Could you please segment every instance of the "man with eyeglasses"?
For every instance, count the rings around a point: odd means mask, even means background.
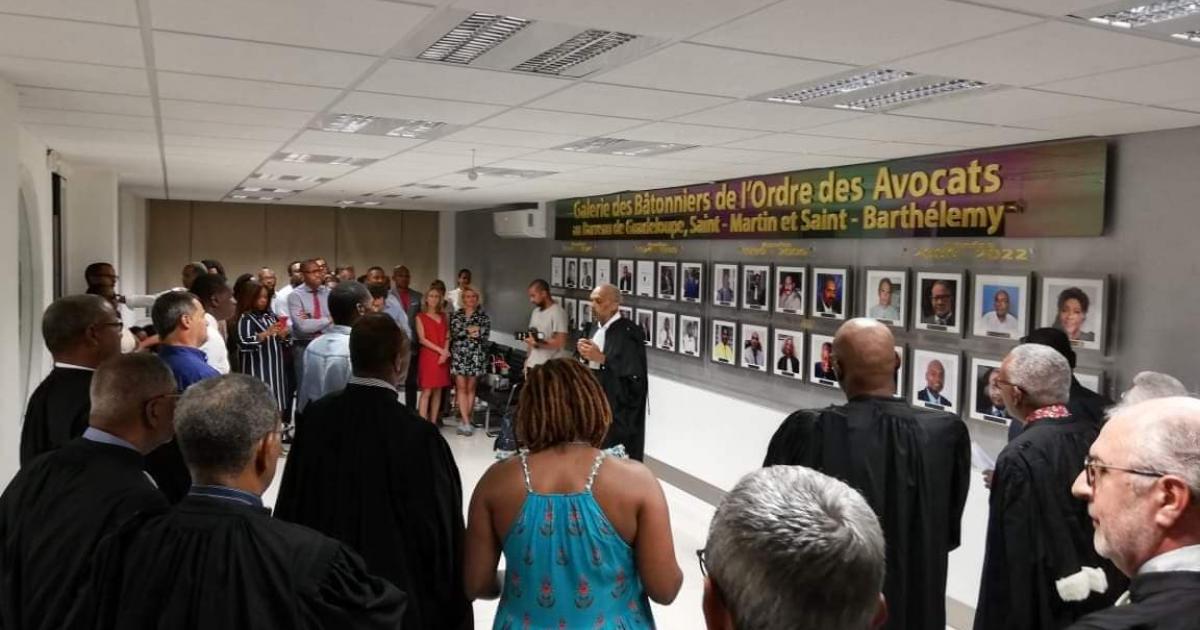
[[[1129,591],[1112,608],[1091,614],[1071,627],[1077,629],[1200,628],[1200,465],[1200,400],[1179,396],[1149,400],[1120,408],[1105,425],[1093,445],[1072,490],[1075,496],[1087,502],[1089,515],[1095,525],[1094,543],[1098,554],[1109,559],[1132,580]]]
[[[54,368],[39,385],[29,399],[24,416],[19,453],[21,466],[25,465],[38,455],[61,447],[84,432],[87,427],[90,408],[89,391],[95,369],[104,361],[121,353],[122,323],[110,302],[98,295],[76,295],[60,298],[46,308],[42,320],[42,337],[54,361]]]
[[[991,484],[990,509],[982,578],[974,630],[1008,629],[1041,630],[1064,628],[1089,613],[1108,607],[1124,589],[1126,581],[1113,565],[1100,557],[1092,546],[1093,524],[1083,504],[1071,497],[1071,488],[1099,431],[1091,421],[1073,417],[1067,407],[1072,377],[1067,358],[1049,346],[1029,343],[1015,347],[1003,360],[995,384],[1010,415],[1025,429],[999,453]]]
[[[30,630],[63,628],[66,614],[85,580],[94,549],[100,540],[137,512],[167,508],[167,501],[143,470],[144,455],[172,438],[176,384],[169,367],[153,354],[140,353],[116,356],[102,363],[91,378],[89,425],[82,435],[26,464],[0,497],[0,627]]]

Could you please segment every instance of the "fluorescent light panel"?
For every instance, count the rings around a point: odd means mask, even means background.
[[[476,171],[479,175],[484,176],[519,179],[531,179],[555,174],[558,172],[529,169],[514,169],[498,167],[488,167],[475,167],[472,169],[465,169],[457,172],[465,174],[472,170]]]
[[[369,165],[378,161],[377,159],[367,158],[359,158],[344,156],[287,152],[279,152],[274,155],[272,159],[278,161],[296,163],[305,163],[324,164],[359,167]]]
[[[595,29],[589,29],[574,36],[566,41],[531,58],[514,67],[513,70],[527,72],[556,75],[571,67],[578,65],[636,39],[638,35]]]
[[[1119,28],[1136,28],[1200,14],[1200,0],[1164,0],[1164,1],[1145,4],[1088,18],[1092,22]]]
[[[239,193],[259,193],[282,194],[292,194],[300,192],[300,190],[283,188],[246,187],[244,186],[240,186],[234,189]]]
[[[354,200],[342,200],[338,202],[338,205],[343,206],[378,206],[382,204],[382,202],[376,201]]]
[[[331,181],[332,178],[327,177],[305,176],[260,172],[256,172],[251,175],[250,179],[255,179],[267,181],[289,181],[294,182],[317,183],[319,184]]]
[[[280,199],[277,197],[266,195],[244,194],[239,193],[237,194],[230,194],[227,198],[239,200],[275,201]]]
[[[926,85],[905,89],[889,93],[833,104],[834,108],[863,111],[881,110],[932,98],[984,87],[986,84],[981,82],[961,79],[949,79]]]
[[[1191,31],[1180,33],[1171,34],[1173,38],[1179,39],[1195,43],[1200,43],[1200,30]]]
[[[416,139],[427,139],[443,135],[459,127],[442,122],[414,119],[389,118],[347,113],[331,113],[314,121],[309,128],[328,132],[397,137]]]
[[[530,24],[530,20],[516,17],[476,12],[464,20],[418,55],[420,59],[467,65]]]
[[[629,140],[620,138],[604,137],[596,137],[556,147],[557,150],[579,153],[602,154],[629,157],[645,157],[653,155],[660,155],[694,148],[698,145]]]
[[[848,93],[910,78],[916,75],[910,72],[883,68],[838,79],[815,84],[806,84],[767,96],[765,100],[779,103],[798,104],[835,95]]]

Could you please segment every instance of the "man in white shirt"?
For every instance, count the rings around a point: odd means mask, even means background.
[[[449,301],[453,308],[453,313],[462,308],[462,292],[464,287],[470,286],[472,277],[472,272],[467,268],[459,270],[457,277],[457,284],[456,288],[448,292],[445,299]]]
[[[288,317],[288,327],[290,332],[292,328],[293,323],[289,315],[288,302],[289,295],[299,286],[304,283],[304,277],[301,271],[301,261],[294,261],[288,265],[289,283],[276,291],[274,300],[272,305],[272,309],[277,316],[281,316]]]
[[[993,298],[993,310],[984,314],[982,318],[983,327],[988,332],[1005,333],[1014,338],[1020,334],[1018,319],[1010,313],[1010,297],[1006,290],[1001,289],[996,292]]]
[[[352,326],[370,309],[372,298],[366,287],[358,282],[341,282],[332,292],[327,300],[333,324],[324,330],[322,334],[308,345],[303,357],[304,364],[303,377],[297,396],[297,409],[302,411],[307,403],[319,399],[328,394],[344,389],[352,374],[349,345]]]
[[[207,363],[221,374],[228,374],[230,370],[226,339],[221,329],[221,322],[225,322],[233,316],[236,308],[231,290],[220,276],[215,274],[206,274],[195,279],[192,284],[191,291],[204,307],[206,326],[208,330],[207,339],[199,349],[206,354]]]
[[[568,317],[564,309],[550,297],[548,283],[542,279],[537,279],[530,284],[527,290],[530,302],[535,307],[530,315],[528,335],[524,340],[528,349],[528,356],[524,368],[529,369],[553,359],[572,356],[567,348],[568,340]]]

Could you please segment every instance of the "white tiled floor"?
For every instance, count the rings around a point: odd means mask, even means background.
[[[684,574],[683,586],[675,602],[669,606],[652,605],[658,627],[668,629],[704,627],[701,605],[703,586],[695,551],[703,546],[714,510],[712,506],[664,482],[663,487],[669,505],[677,559]],[[470,438],[455,436],[453,428],[446,428],[443,433],[450,445],[459,467],[464,487],[463,505],[465,510],[475,485],[486,470],[495,460],[491,440],[480,431]],[[496,605],[496,601],[480,601],[475,603],[475,628],[482,630],[491,628]],[[285,460],[281,460],[275,482],[264,495],[264,502],[269,506],[274,504]]]

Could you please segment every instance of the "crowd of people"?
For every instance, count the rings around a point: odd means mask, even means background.
[[[460,271],[453,291],[435,280],[424,293],[411,289],[408,269],[333,270],[320,258],[293,263],[283,288],[269,268],[237,278],[231,288],[218,261],[188,263],[180,287],[140,299],[120,296],[111,264],[88,267],[89,294],[61,297],[43,313],[42,335],[56,365],[28,401],[20,446],[21,469],[0,497],[0,628],[474,628],[473,599],[499,598],[494,628],[654,628],[651,601],[670,605],[683,585],[664,491],[643,458],[648,373],[641,327],[620,314],[621,293],[608,283],[591,291],[593,323],[577,333],[541,278],[529,284],[530,325],[517,335],[528,351],[513,427],[519,451],[491,466],[473,490],[464,516],[464,488],[454,456],[439,427],[445,390],[453,386],[459,434],[470,435],[477,377],[485,372],[491,324],[469,270]],[[949,552],[959,546],[971,472],[971,438],[960,416],[907,404],[895,396],[896,344],[887,325],[862,317],[842,324],[821,361],[841,385],[847,403],[790,414],[769,442],[762,469],[746,475],[721,501],[698,559],[704,578],[703,612],[709,630],[944,629]],[[1200,628],[1200,404],[1171,376],[1143,372],[1118,404],[1080,386],[1072,374],[1075,356],[1065,332],[1037,329],[1010,351],[986,386],[1016,427],[985,480],[990,495],[982,578],[975,629]],[[123,324],[122,311],[149,305],[153,325],[134,332]],[[261,500],[285,460],[274,514]]]

